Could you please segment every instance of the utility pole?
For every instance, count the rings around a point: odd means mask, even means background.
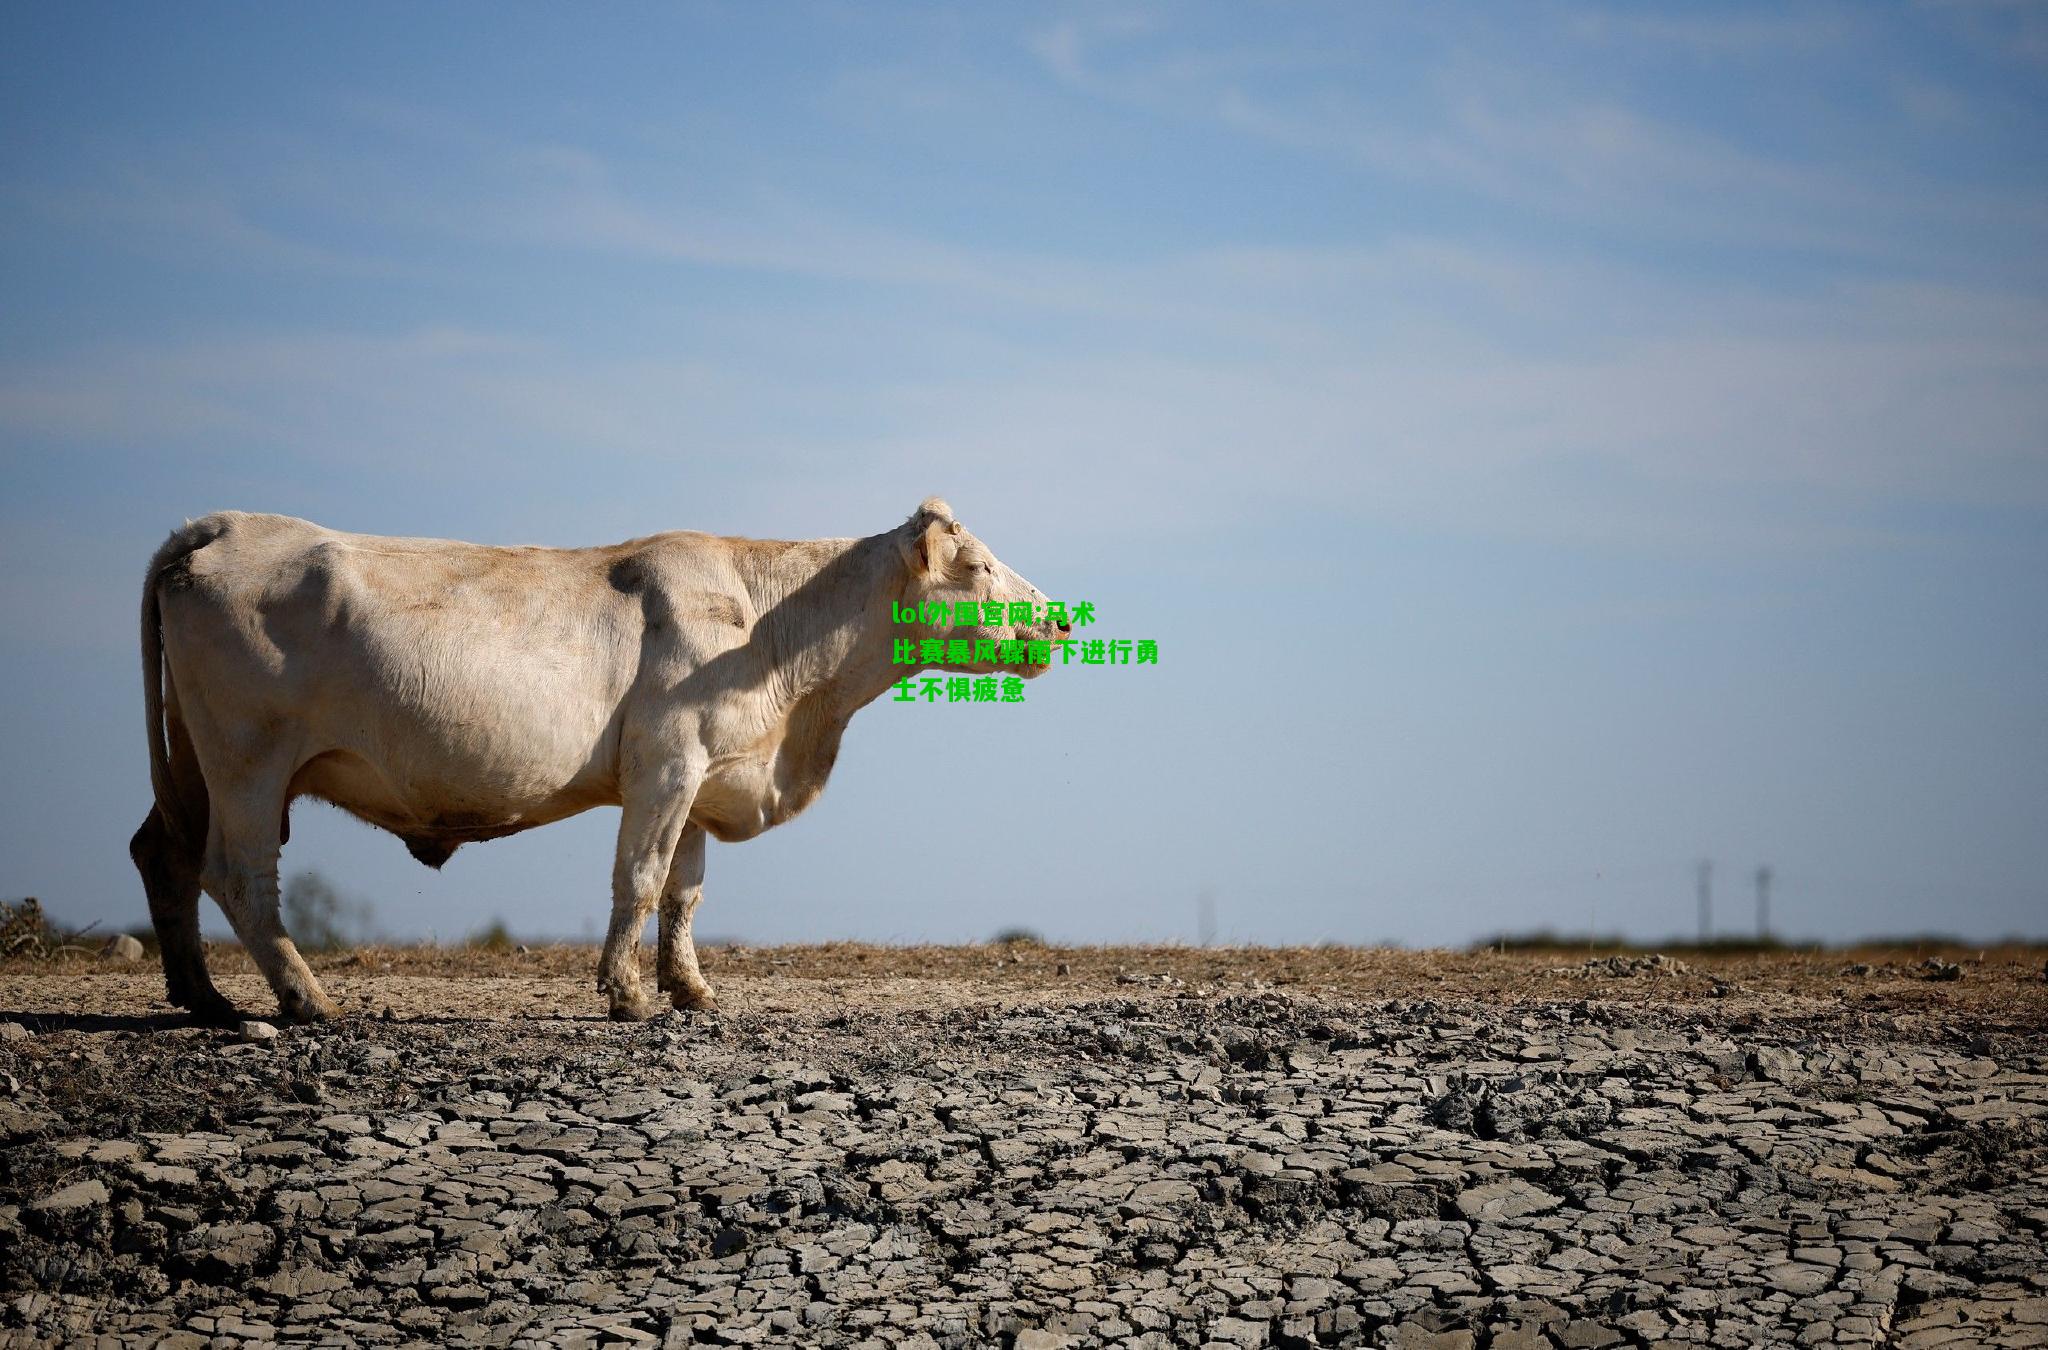
[[[1768,940],[1771,932],[1769,903],[1773,871],[1769,865],[1759,865],[1755,875],[1757,914],[1757,937],[1760,942]]]
[[[1704,947],[1710,942],[1712,932],[1711,909],[1711,880],[1712,862],[1703,858],[1697,865],[1697,896],[1699,944]]]
[[[1198,945],[1205,948],[1211,946],[1215,939],[1216,921],[1214,892],[1206,888],[1198,895]]]

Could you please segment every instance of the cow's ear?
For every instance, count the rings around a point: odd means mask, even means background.
[[[958,545],[954,538],[958,531],[957,523],[936,516],[926,520],[921,527],[914,525],[911,533],[899,545],[906,564],[914,575],[924,576],[939,572]]]

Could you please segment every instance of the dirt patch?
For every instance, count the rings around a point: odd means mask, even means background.
[[[2048,1067],[2041,1037],[2048,1000],[2035,953],[1948,953],[1961,979],[1916,974],[1923,955],[1717,958],[1587,967],[1587,955],[1049,948],[719,949],[705,962],[725,1011],[624,1027],[603,1021],[591,950],[372,952],[320,962],[329,990],[357,1016],[264,1038],[183,1027],[163,1005],[156,971],[85,963],[1,967],[0,1120],[0,1339],[189,1344],[308,1340],[461,1344],[1242,1345],[1872,1344],[1934,1330],[1972,1344],[2039,1344],[2048,1322]],[[229,996],[266,1011],[261,983],[227,951],[214,960]]]

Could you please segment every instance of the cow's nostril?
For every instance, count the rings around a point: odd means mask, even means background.
[[[1068,622],[1061,622],[1056,625],[1059,632],[1064,635],[1072,632],[1072,625]]]

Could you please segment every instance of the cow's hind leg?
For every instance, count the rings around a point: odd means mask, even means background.
[[[130,842],[130,854],[142,878],[163,964],[168,998],[172,1004],[189,1010],[198,1021],[216,1023],[237,1021],[240,1013],[215,989],[205,965],[198,918],[201,851],[194,843],[175,837],[159,808],[154,807]]]
[[[664,891],[692,800],[694,784],[685,784],[678,775],[663,774],[661,781],[628,796],[623,808],[613,876],[613,909],[598,972],[598,989],[609,996],[610,1015],[616,1020],[644,1020],[659,1011],[657,1002],[644,991],[638,966],[640,933]]]
[[[693,825],[685,828],[675,852],[660,902],[657,983],[678,1010],[716,1011],[714,995],[701,973],[693,941],[692,920],[703,893],[706,839],[703,828]]]
[[[239,785],[235,791],[214,793],[214,822],[210,832],[202,881],[227,914],[237,934],[278,998],[280,1018],[290,1022],[310,1022],[338,1016],[340,1010],[330,1001],[282,927],[277,867],[281,850],[280,821],[284,818],[286,773]]]

